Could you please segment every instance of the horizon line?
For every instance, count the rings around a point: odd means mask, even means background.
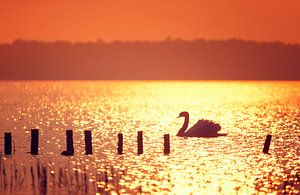
[[[11,41],[5,42],[0,42],[0,44],[4,45],[8,44],[9,45],[15,44],[14,43],[19,41],[28,42],[49,43],[56,43],[63,42],[73,44],[77,44],[96,43],[103,43],[107,44],[119,42],[127,43],[142,42],[154,43],[167,42],[173,42],[177,41],[188,42],[203,41],[212,42],[233,41],[249,42],[258,43],[278,43],[286,45],[300,45],[300,42],[296,42],[294,43],[277,40],[270,41],[270,40],[263,41],[263,40],[246,39],[240,38],[228,38],[224,39],[210,38],[201,38],[187,39],[169,36],[168,36],[163,39],[143,39],[123,40],[118,39],[110,40],[105,40],[100,38],[93,40],[87,41],[89,40],[83,41],[73,41],[60,39],[52,40],[47,40],[29,39],[17,38]]]
[[[300,82],[300,80],[298,79],[247,79],[162,79],[112,79],[57,79],[59,80],[53,79],[0,79],[0,82],[42,82],[40,81],[49,82],[75,82],[79,81],[80,82],[85,81],[83,82],[99,81],[97,82],[109,81],[130,82],[134,82],[147,81],[152,82],[150,81],[161,82],[203,82],[201,81],[208,82],[279,82],[277,81],[284,82]]]

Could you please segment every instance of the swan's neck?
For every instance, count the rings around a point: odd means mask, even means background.
[[[188,127],[189,120],[189,116],[187,114],[185,117],[184,123],[181,129],[178,131],[177,136],[184,136],[184,133]]]

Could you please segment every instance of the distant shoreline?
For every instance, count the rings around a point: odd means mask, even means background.
[[[0,44],[0,80],[300,80],[300,45],[285,44],[280,42],[259,42],[234,39],[218,41],[214,40],[205,40],[201,39],[192,41],[188,41],[177,39],[167,39],[163,41],[116,41],[107,43],[102,41],[82,43],[72,43],[64,41],[51,42],[29,41],[18,40],[10,44]]]

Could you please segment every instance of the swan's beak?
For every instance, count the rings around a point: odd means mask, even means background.
[[[180,118],[180,116],[175,117],[178,118]]]

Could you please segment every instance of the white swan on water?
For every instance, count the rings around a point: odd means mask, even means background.
[[[217,123],[214,123],[213,121],[201,119],[193,126],[189,129],[187,131],[189,120],[189,113],[187,112],[181,112],[178,117],[183,117],[185,118],[184,123],[181,129],[178,131],[177,136],[186,137],[212,137],[223,136],[227,134],[218,134],[218,130],[219,132],[221,130],[221,126]]]

